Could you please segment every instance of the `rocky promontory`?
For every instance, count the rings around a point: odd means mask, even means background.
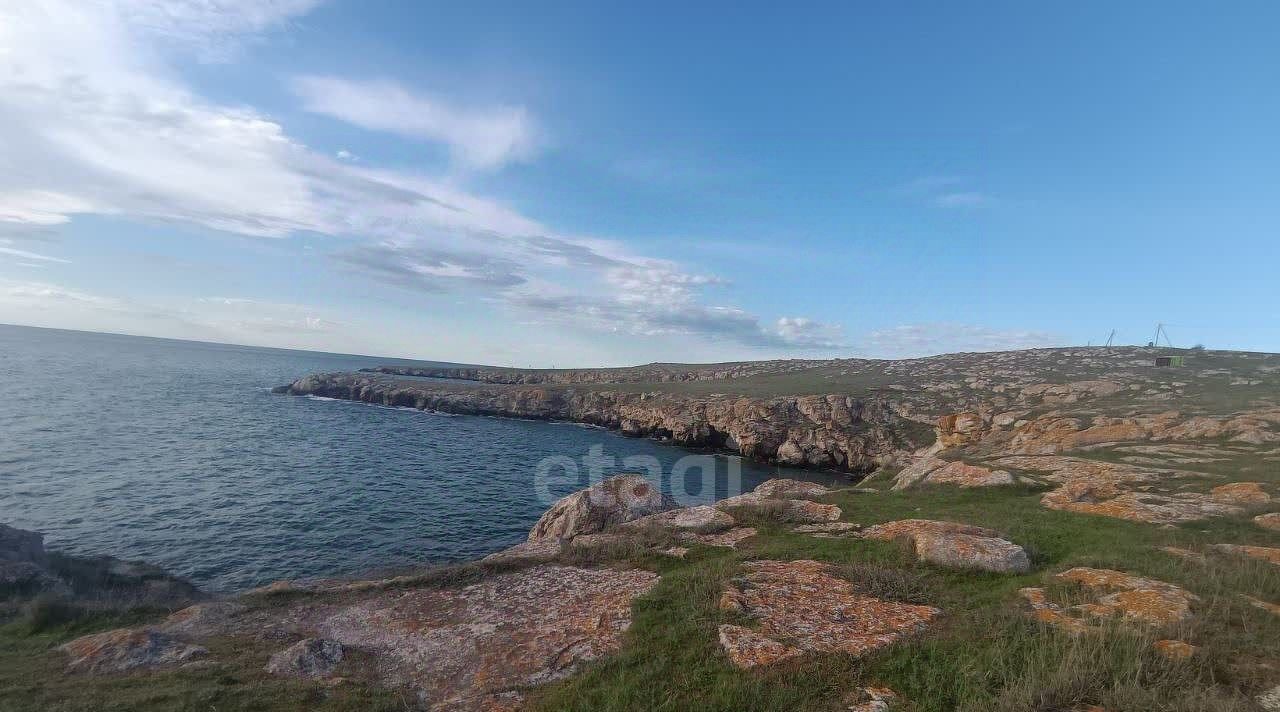
[[[929,429],[899,416],[881,398],[861,399],[839,394],[787,396],[770,398],[721,395],[701,396],[666,393],[560,387],[493,386],[471,387],[442,382],[395,379],[363,373],[331,373],[305,376],[277,392],[317,396],[449,413],[566,421],[603,427],[629,436],[661,439],[683,446],[712,448],[738,453],[749,458],[788,466],[826,468],[864,474],[893,459],[894,455],[927,445],[933,437]]]

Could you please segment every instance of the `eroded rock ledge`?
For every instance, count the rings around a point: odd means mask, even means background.
[[[350,373],[312,374],[275,390],[281,393],[316,396],[449,413],[577,422],[604,427],[629,436],[659,438],[682,446],[715,448],[737,453],[753,459],[790,466],[834,469],[858,473],[868,472],[902,454],[925,446],[933,439],[928,430],[895,414],[884,400],[864,400],[842,395],[817,395],[759,398],[714,395],[702,397],[586,389],[464,385],[390,379],[384,376]]]

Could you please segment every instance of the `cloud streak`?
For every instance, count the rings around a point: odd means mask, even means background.
[[[470,169],[493,169],[510,162],[528,160],[535,152],[535,128],[526,108],[501,106],[481,109],[456,107],[438,98],[413,93],[398,83],[387,80],[358,81],[326,76],[299,76],[289,83],[307,111],[328,116],[366,129],[393,133],[410,139],[446,144],[458,163]]]
[[[278,123],[248,107],[224,105],[199,96],[179,80],[168,57],[187,45],[198,55],[259,37],[287,23],[316,4],[308,0],[179,2],[162,11],[140,0],[48,1],[0,5],[0,120],[5,139],[0,149],[0,230],[51,230],[85,213],[190,225],[254,237],[283,238],[306,231],[352,240],[332,255],[335,266],[385,284],[422,294],[463,293],[480,297],[500,307],[601,330],[640,334],[677,334],[776,349],[833,348],[839,343],[838,329],[799,316],[770,321],[713,298],[723,280],[684,269],[673,262],[637,254],[616,240],[563,234],[492,199],[473,194],[444,179],[376,168],[302,145]],[[385,81],[354,81],[331,77],[299,77],[292,84],[309,109],[363,127],[446,145],[467,168],[489,169],[534,156],[536,129],[521,107],[462,108]],[[59,259],[7,246],[3,253],[47,263]]]

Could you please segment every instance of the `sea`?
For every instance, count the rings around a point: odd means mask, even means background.
[[[569,423],[451,415],[336,400],[272,394],[271,389],[309,373],[347,371],[406,360],[0,325],[0,523],[45,533],[46,547],[80,555],[108,555],[157,564],[213,593],[228,593],[281,579],[358,576],[473,559],[523,541],[530,527],[555,499],[610,474],[639,470],[685,504],[705,503],[746,490],[771,477],[786,476],[833,484],[839,475],[788,470]]]

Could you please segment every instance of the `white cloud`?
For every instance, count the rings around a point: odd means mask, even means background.
[[[0,255],[6,255],[26,260],[31,260],[39,262],[68,264],[69,260],[41,254],[29,251],[6,246],[13,244],[11,240],[4,239],[0,239]]]
[[[904,325],[871,332],[859,341],[859,351],[871,356],[882,358],[907,358],[947,353],[1000,351],[1058,346],[1064,345],[1062,338],[1049,333],[1026,330],[1000,330],[982,326],[950,323]]]
[[[246,0],[176,3],[163,10],[131,0],[102,1],[48,0],[0,6],[0,229],[49,229],[85,213],[189,224],[250,236],[280,238],[306,231],[353,238],[353,244],[334,255],[338,265],[385,283],[424,292],[466,292],[517,309],[607,330],[687,335],[781,348],[820,348],[836,342],[813,335],[825,328],[798,317],[771,324],[732,306],[708,305],[706,292],[721,283],[716,277],[691,273],[671,262],[638,255],[614,240],[561,234],[493,200],[467,192],[445,180],[370,168],[310,149],[290,137],[281,125],[248,107],[224,105],[201,98],[178,80],[166,58],[173,45],[188,39],[195,48],[227,45],[241,33],[264,33],[314,4],[301,1],[256,5]],[[314,108],[369,127],[447,143],[468,166],[491,167],[527,157],[533,149],[533,128],[522,109],[465,110],[411,94],[396,85],[311,77],[297,83]],[[267,321],[243,321],[243,328],[310,328],[306,315],[273,314]],[[142,309],[157,319],[188,319],[169,310]],[[47,257],[23,251],[29,261]]]
[[[956,192],[952,193],[947,193],[936,197],[935,203],[941,207],[958,208],[964,208],[975,207],[987,204],[991,201],[990,197],[978,192]]]
[[[524,107],[496,107],[476,109],[453,106],[441,99],[415,94],[397,83],[386,80],[356,81],[333,77],[305,76],[293,78],[291,86],[308,111],[329,116],[370,130],[390,132],[413,139],[446,144],[460,164],[473,169],[492,169],[509,162],[525,160],[533,155],[535,147],[535,128]]]

